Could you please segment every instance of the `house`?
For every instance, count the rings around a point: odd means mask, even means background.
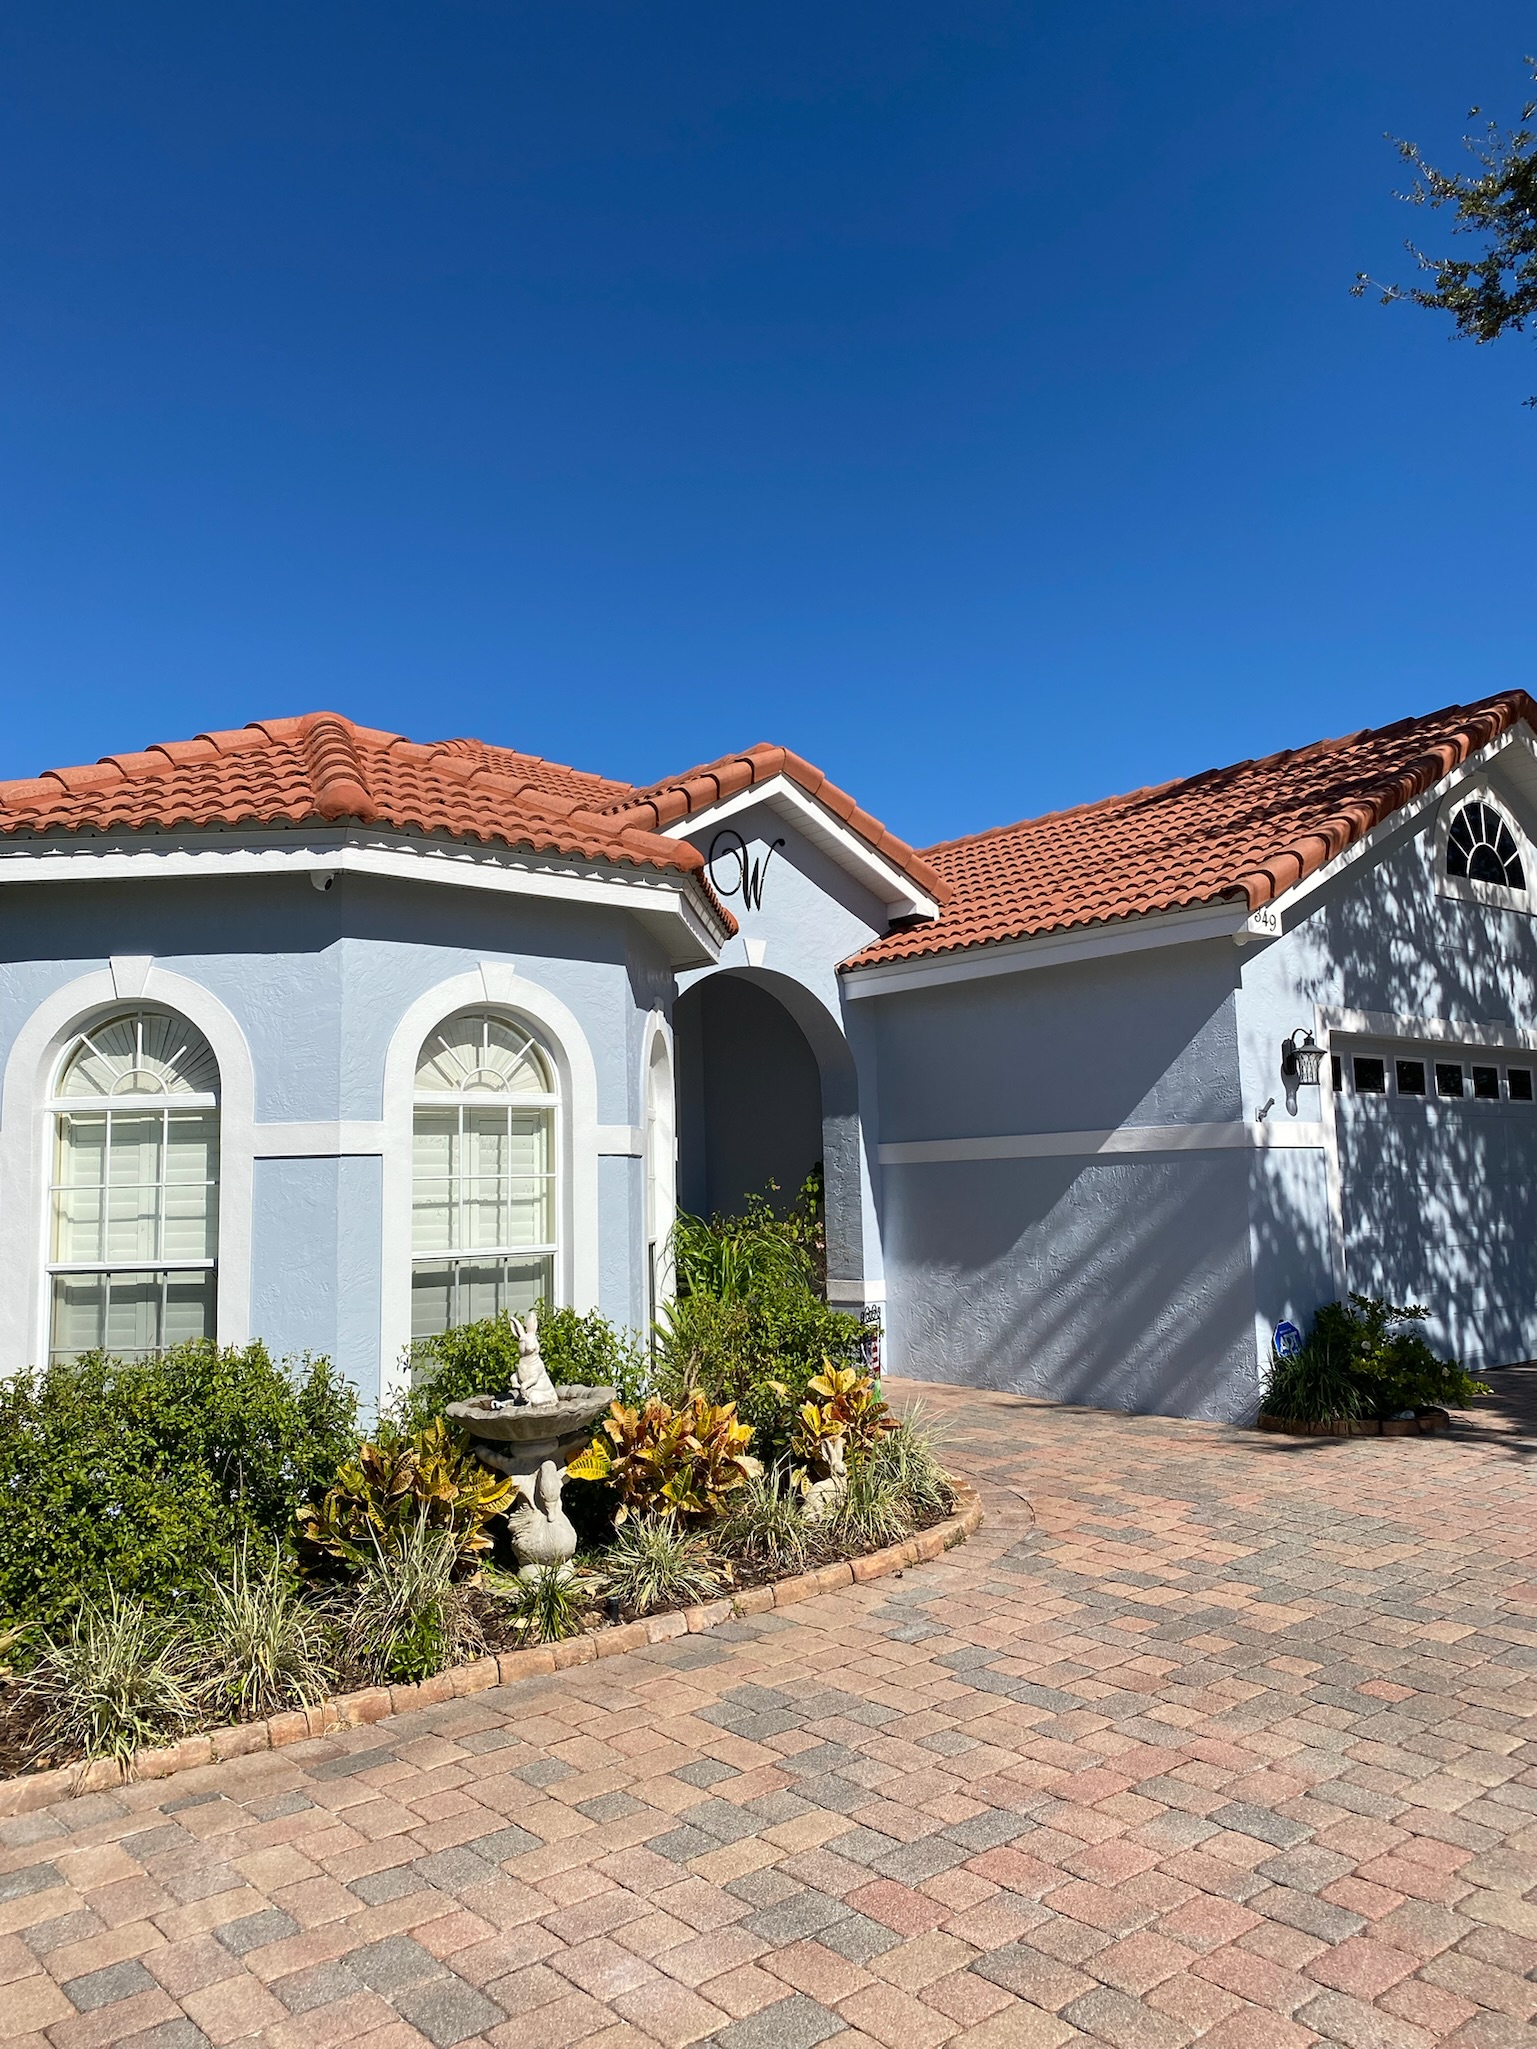
[[[469,739],[422,745],[325,713],[265,721],[0,787],[0,1371],[99,1345],[133,1353],[197,1333],[331,1354],[371,1394],[396,1384],[413,1339],[503,1307],[566,1301],[644,1327],[665,1297],[674,1206],[730,1209],[772,1180],[788,1191],[824,1162],[830,1299],[883,1314],[886,1369],[1129,1409],[1214,1417],[1252,1414],[1273,1328],[1352,1288],[1428,1306],[1433,1338],[1476,1370],[1537,1355],[1537,927],[1537,707],[1519,691],[915,851],[796,755],[764,745],[644,789]]]

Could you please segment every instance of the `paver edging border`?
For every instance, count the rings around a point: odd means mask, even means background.
[[[1445,1409],[1433,1408],[1422,1412],[1412,1419],[1338,1419],[1327,1422],[1307,1422],[1263,1412],[1256,1418],[1256,1427],[1263,1431],[1302,1436],[1394,1436],[1447,1435],[1452,1429],[1451,1417]]]
[[[499,1653],[411,1685],[373,1687],[332,1698],[314,1707],[191,1735],[170,1746],[138,1750],[130,1760],[103,1759],[0,1780],[0,1818],[8,1818],[81,1794],[110,1790],[131,1780],[158,1779],[214,1762],[281,1747],[340,1729],[366,1725],[418,1707],[433,1705],[711,1629],[727,1621],[793,1605],[851,1584],[873,1580],[937,1558],[975,1533],[983,1519],[979,1496],[969,1481],[955,1479],[956,1512],[900,1544],[771,1582],[701,1605],[583,1633],[554,1643]]]

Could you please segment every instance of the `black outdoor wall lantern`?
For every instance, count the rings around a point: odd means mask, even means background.
[[[1299,1027],[1281,1042],[1281,1074],[1289,1089],[1319,1086],[1323,1051],[1318,1046],[1311,1031]]]

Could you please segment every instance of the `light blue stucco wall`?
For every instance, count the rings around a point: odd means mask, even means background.
[[[325,1354],[372,1396],[376,1394],[380,1320],[380,1237],[382,1225],[382,1161],[378,1156],[260,1159],[254,1163],[251,1326],[275,1355]]]
[[[1529,1033],[1537,1024],[1537,921],[1527,912],[1454,898],[1439,882],[1434,811],[1387,837],[1374,856],[1348,865],[1286,937],[1246,950],[1238,1012],[1242,1088],[1249,1116],[1270,1097],[1276,1121],[1319,1118],[1338,1153],[1332,1204],[1327,1149],[1255,1160],[1251,1204],[1258,1347],[1282,1314],[1302,1322],[1343,1287],[1427,1306],[1431,1341],[1479,1371],[1537,1355],[1537,1117],[1466,1102],[1407,1104],[1306,1090],[1292,1111],[1279,1076],[1279,1039],[1294,1028],[1339,1011],[1437,1023],[1444,1031],[1443,1056],[1479,1043],[1479,1029],[1497,1025]],[[1331,1044],[1348,1059],[1354,1047],[1434,1059],[1430,1043],[1405,1026],[1401,1038],[1333,1033]],[[1520,779],[1497,759],[1489,768],[1489,786],[1535,841],[1537,824]]]
[[[257,1125],[380,1119],[386,1051],[405,1010],[437,985],[486,963],[507,963],[574,1013],[593,1057],[599,1124],[634,1127],[643,1121],[641,1051],[647,1011],[667,1004],[672,969],[649,931],[621,910],[345,874],[323,895],[302,876],[6,886],[0,913],[0,1064],[8,1059],[19,1031],[48,995],[119,956],[143,956],[209,991],[235,1017],[251,1053]],[[250,1330],[281,1352],[327,1352],[372,1396],[379,1386],[381,1160],[376,1156],[263,1159],[259,1144],[253,1190]],[[621,1322],[639,1323],[645,1305],[641,1247],[642,1162],[622,1155],[601,1159],[597,1179],[600,1307]]]
[[[1239,1152],[892,1163],[883,1168],[891,1370],[1112,1407],[1220,1417],[1252,1402],[1252,1304],[1246,1236],[1247,1162]],[[880,1139],[882,1144],[1103,1131],[1122,1126],[1233,1122],[1239,1116],[1235,1016],[1239,958],[1224,939],[865,998],[879,1070]]]
[[[886,1291],[874,1155],[876,1070],[856,1005],[847,1003],[837,965],[889,928],[886,906],[771,804],[754,804],[727,821],[746,843],[748,860],[762,865],[762,904],[754,908],[735,892],[725,898],[741,930],[723,950],[717,967],[681,976],[679,989],[688,989],[702,974],[728,972],[749,977],[785,1003],[805,1033],[822,1072],[830,1282],[843,1282],[845,1302],[880,1304]],[[707,826],[692,837],[707,858],[719,827]],[[716,874],[728,887],[735,879],[735,863],[724,858],[716,863]]]

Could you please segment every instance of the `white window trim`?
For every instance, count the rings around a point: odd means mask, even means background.
[[[1534,846],[1506,800],[1492,789],[1487,779],[1481,776],[1469,779],[1446,797],[1438,812],[1434,838],[1434,863],[1437,894],[1458,900],[1532,915],[1533,907]],[[1447,873],[1448,844],[1452,822],[1465,805],[1474,801],[1484,804],[1504,821],[1513,836],[1529,886],[1522,890]]]
[[[418,1081],[413,1100],[413,1140],[417,1119],[423,1113],[454,1112],[462,1144],[464,1109],[495,1109],[510,1113],[549,1112],[549,1169],[545,1177],[553,1182],[554,1240],[533,1245],[492,1248],[456,1247],[424,1254],[413,1241],[413,1273],[422,1264],[458,1266],[467,1264],[540,1259],[550,1261],[552,1274],[560,1256],[565,1157],[563,1108],[559,1090],[515,1093],[508,1091],[423,1088]],[[551,1060],[540,1040],[529,1031],[521,1019],[511,1019],[513,1026],[521,1031],[540,1063]],[[482,1018],[496,1014],[483,1007],[463,1015]],[[416,1166],[413,1146],[413,1199]]]
[[[642,1249],[645,1281],[658,1313],[676,1296],[676,1282],[671,1242],[677,1212],[677,1120],[675,1056],[672,1030],[660,1009],[649,1014],[642,1037],[641,1066],[642,1151],[644,1180],[642,1215]],[[651,1078],[659,1048],[669,1094],[668,1114],[664,1119],[652,1117]],[[644,1319],[651,1303],[646,1300],[641,1305]],[[657,1246],[653,1270],[650,1245]]]
[[[234,1015],[204,987],[142,958],[124,959],[61,986],[42,1002],[20,1028],[7,1060],[0,1101],[0,1272],[10,1283],[0,1287],[0,1374],[10,1375],[47,1360],[50,1298],[44,1279],[49,1263],[49,1190],[52,1178],[52,1088],[61,1057],[81,1029],[106,1016],[138,1005],[177,1012],[198,1029],[211,1046],[220,1068],[220,1162],[216,1338],[222,1346],[249,1342],[254,1084],[250,1047]]]
[[[480,968],[436,984],[408,1007],[396,1027],[386,1053],[383,1102],[383,1214],[380,1331],[381,1401],[388,1402],[406,1383],[411,1336],[413,1134],[417,1067],[423,1045],[434,1028],[462,1011],[494,1008],[529,1026],[556,1068],[561,1105],[556,1118],[559,1251],[555,1263],[556,1303],[586,1312],[598,1305],[598,1140],[596,1072],[590,1046],[574,1013],[557,998],[504,963],[482,963]]]

